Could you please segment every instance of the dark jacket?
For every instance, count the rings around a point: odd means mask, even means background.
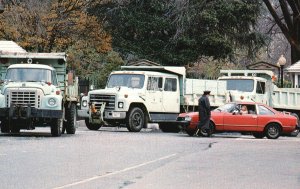
[[[202,95],[198,102],[199,112],[199,123],[198,128],[205,127],[203,128],[209,129],[209,125],[211,114],[210,107],[210,103],[207,95]]]

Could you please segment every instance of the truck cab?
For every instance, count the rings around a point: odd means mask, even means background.
[[[226,81],[227,85],[226,89],[230,96],[230,101],[253,101],[262,103],[270,105],[270,99],[272,92],[273,88],[272,77],[274,75],[273,72],[264,70],[221,70],[222,76],[217,79],[219,80]]]

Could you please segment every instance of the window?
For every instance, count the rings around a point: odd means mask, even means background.
[[[227,90],[236,90],[246,92],[252,92],[254,88],[254,81],[250,79],[228,79],[227,82]]]
[[[260,81],[257,82],[256,93],[260,94],[264,94],[265,92],[265,82],[258,82]]]
[[[166,78],[165,80],[164,91],[177,91],[177,80],[174,78]]]
[[[274,112],[273,112],[264,106],[263,105],[259,105],[258,107],[259,113],[259,115],[274,115]]]
[[[157,90],[162,89],[162,86],[163,82],[162,77],[149,77],[148,80],[147,86],[147,90],[148,90],[159,91]]]
[[[143,88],[144,84],[144,80],[145,76],[144,75],[136,74],[112,74],[109,79],[107,85],[108,88],[110,88],[122,86],[130,88],[136,88],[140,89]]]

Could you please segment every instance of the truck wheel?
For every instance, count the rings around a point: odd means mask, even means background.
[[[138,107],[132,108],[127,119],[127,127],[130,132],[138,132],[142,129],[145,124],[145,115],[143,111]]]
[[[168,123],[159,123],[159,127],[162,131],[163,132],[176,133],[180,132],[181,129],[180,128],[178,125],[176,125]]]
[[[265,129],[265,134],[268,139],[276,139],[280,136],[281,132],[281,129],[279,125],[274,123],[272,123],[268,125],[267,126]]]
[[[76,106],[73,102],[70,107],[71,108],[66,108],[66,117],[67,121],[66,122],[65,127],[67,134],[75,134],[76,130],[76,124],[77,120],[76,117],[77,119],[76,112]]]
[[[297,129],[290,133],[289,136],[296,137],[298,136],[299,132],[299,128],[297,128]],[[300,124],[299,121],[299,117],[296,113],[292,113],[291,115],[296,117],[297,119],[298,126]]]
[[[86,127],[90,130],[99,130],[100,129],[102,125],[100,124],[95,124],[89,123],[89,119],[87,117],[85,120]]]
[[[62,128],[63,123],[62,119],[56,118],[51,121],[51,126],[50,124],[51,128],[51,135],[54,137],[61,136]]]
[[[9,133],[10,132],[9,125],[7,120],[3,120],[2,122],[1,120],[1,132],[4,133]]]

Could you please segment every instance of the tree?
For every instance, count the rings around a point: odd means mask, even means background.
[[[4,13],[0,15],[0,39],[13,40],[28,51],[33,52],[56,52],[65,51],[69,54],[68,63],[69,68],[75,69],[78,75],[84,77],[90,76],[95,69],[100,69],[105,58],[111,50],[111,37],[108,33],[104,31],[100,21],[94,16],[88,14],[86,10],[93,5],[93,1],[71,0],[13,0],[9,1],[7,0]]]
[[[122,53],[124,57],[132,57],[144,58],[159,62],[168,65],[183,65],[189,62],[196,61],[199,57],[206,56],[211,56],[217,59],[222,59],[234,56],[237,49],[243,49],[248,52],[248,55],[253,55],[264,43],[263,37],[253,29],[260,10],[258,0],[242,0],[238,1],[232,0],[171,0],[164,1],[156,0],[141,1],[129,0],[109,0],[111,1],[102,2],[89,11],[100,19],[104,19],[106,29],[110,32],[113,37],[113,48]]]
[[[292,64],[300,60],[300,7],[300,3],[299,1],[287,0],[279,0],[278,2],[274,2],[271,0],[263,0],[263,1],[273,18],[276,23],[290,44],[291,48],[291,62]]]

